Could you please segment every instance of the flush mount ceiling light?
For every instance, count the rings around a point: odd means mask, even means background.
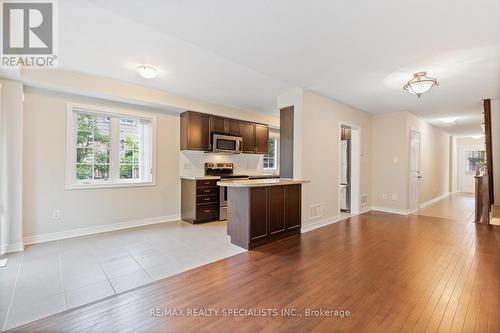
[[[404,85],[403,89],[415,95],[420,98],[422,94],[428,91],[433,87],[439,85],[438,81],[433,78],[427,77],[427,72],[419,72],[414,74],[414,77]]]
[[[448,117],[450,118],[441,118],[440,121],[446,124],[452,125],[450,124],[456,124],[456,121],[457,119],[453,117]]]
[[[138,65],[136,69],[137,73],[142,77],[148,79],[152,79],[157,77],[159,73],[158,69],[152,66],[146,65]]]

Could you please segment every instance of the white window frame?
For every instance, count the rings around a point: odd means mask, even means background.
[[[133,110],[110,108],[92,105],[88,105],[73,103],[67,103],[66,136],[66,183],[65,190],[86,189],[113,188],[132,187],[155,186],[156,176],[156,116],[152,113]],[[88,113],[103,116],[108,116],[111,118],[110,125],[110,180],[102,181],[83,182],[76,179],[76,166],[77,112],[74,111],[81,111],[81,113]],[[151,164],[151,178],[149,181],[129,179],[123,180],[116,178],[112,179],[111,169],[119,171],[119,142],[115,142],[111,133],[119,133],[120,127],[120,117],[130,118],[151,121],[151,160],[146,164]],[[118,155],[118,157],[112,158],[112,156]]]
[[[275,164],[274,162],[275,167],[273,168],[268,168],[264,167],[264,156],[268,154],[264,154],[263,157],[262,164],[263,162],[263,170],[265,171],[274,172],[278,170],[279,170],[279,151],[280,137],[278,136],[270,135],[269,139],[274,139],[275,141],[275,157],[274,155]]]

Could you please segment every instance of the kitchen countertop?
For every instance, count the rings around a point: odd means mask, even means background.
[[[243,180],[226,180],[217,182],[217,185],[221,186],[232,187],[257,187],[278,186],[282,186],[308,183],[311,181],[303,180],[298,180],[282,178],[277,179],[265,179]]]
[[[179,178],[183,179],[192,180],[219,180],[222,178],[219,176],[182,176]]]
[[[222,178],[219,176],[180,176],[181,179],[194,180],[219,180]],[[251,175],[247,175],[252,179],[262,179],[279,178],[279,175],[267,174],[253,174]]]

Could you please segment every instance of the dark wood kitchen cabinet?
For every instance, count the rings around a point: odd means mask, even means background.
[[[242,121],[241,123],[240,132],[242,139],[242,152],[245,153],[255,153],[255,123],[253,123]]]
[[[181,219],[192,224],[217,220],[219,217],[219,207],[220,189],[217,185],[218,180],[212,179],[204,179],[200,180],[190,179],[181,179]]]
[[[241,121],[234,119],[226,118],[215,116],[211,116],[211,132],[216,133],[236,136],[240,136],[240,125]]]
[[[210,141],[210,115],[199,113],[191,111],[187,111],[180,115],[180,146],[181,150],[190,150],[209,151],[211,150]]]
[[[217,116],[191,111],[185,111],[180,116],[180,150],[187,150],[211,151],[212,135],[214,133],[237,136],[242,136],[242,152],[254,154],[266,154],[268,151],[269,129],[268,125],[228,118]]]
[[[260,154],[267,154],[268,152],[269,131],[269,127],[266,125],[259,124],[255,124],[255,153]]]
[[[281,238],[300,233],[301,221],[301,184],[293,184],[295,185],[248,187],[228,187],[228,197],[231,202],[228,206],[228,230],[233,244],[249,249]]]

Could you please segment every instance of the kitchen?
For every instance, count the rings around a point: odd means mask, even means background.
[[[274,240],[299,233],[301,224],[301,185],[303,181],[288,179],[281,179],[279,173],[279,141],[280,132],[266,124],[256,123],[190,111],[180,114],[181,184],[181,217],[183,221],[195,224],[227,220],[229,235],[233,244],[249,249]]]

